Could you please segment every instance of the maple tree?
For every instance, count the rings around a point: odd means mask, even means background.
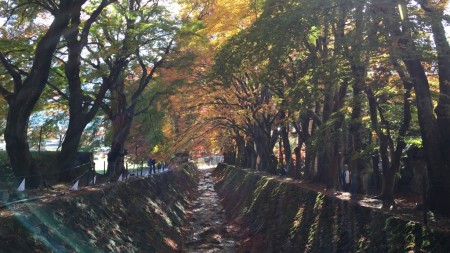
[[[403,5],[399,3],[347,1],[323,1],[311,2],[277,1],[265,1],[255,20],[219,44],[214,64],[214,77],[211,81],[210,111],[208,121],[226,129],[232,141],[228,141],[229,161],[247,166],[243,154],[254,153],[256,160],[267,159],[259,169],[275,172],[275,160],[270,161],[275,155],[273,151],[274,141],[281,134],[284,155],[278,155],[278,160],[290,158],[290,125],[296,129],[297,139],[297,158],[301,157],[300,151],[305,144],[305,156],[304,167],[299,161],[291,172],[294,177],[298,173],[334,188],[338,185],[339,171],[345,162],[349,164],[354,174],[353,186],[357,192],[363,191],[363,176],[368,168],[380,179],[378,161],[382,170],[382,192],[380,196],[389,206],[393,199],[395,183],[402,155],[410,144],[407,140],[418,136],[418,126],[423,130],[421,135],[425,150],[429,146],[427,158],[431,174],[430,183],[445,193],[441,183],[447,172],[445,161],[438,156],[446,157],[445,129],[438,131],[438,125],[432,115],[432,99],[427,83],[436,81],[435,75],[423,76],[424,69],[412,55],[428,54],[437,49],[439,70],[440,98],[436,111],[440,127],[448,125],[444,121],[446,94],[445,60],[442,56],[448,53],[448,45],[442,25],[443,11],[448,2],[443,1],[438,4],[425,1],[420,2],[423,12],[415,5]],[[433,34],[438,44],[435,49],[423,43],[419,50],[410,42],[420,37],[409,38],[404,36],[407,29],[424,30],[428,26],[433,28]],[[406,9],[414,12],[423,21],[413,23]],[[418,121],[413,118],[416,112],[413,101],[418,101],[417,108]],[[423,32],[420,36],[425,40],[431,35]],[[425,60],[427,69],[432,65],[432,60]],[[442,211],[445,207],[434,206],[433,210]],[[444,136],[442,140],[434,139],[440,135]],[[211,31],[218,27],[212,24]],[[404,29],[399,30],[398,22]]]
[[[3,32],[7,39],[0,51],[3,73],[1,77],[3,98],[8,105],[5,137],[12,165],[17,175],[36,173],[28,153],[27,127],[31,113],[45,107],[46,101],[39,98],[46,87],[51,87],[64,108],[69,110],[68,127],[60,156],[61,166],[67,167],[90,123],[108,118],[110,131],[108,135],[112,153],[123,153],[125,148],[141,158],[150,154],[164,161],[176,153],[191,151],[195,157],[222,152],[228,162],[276,174],[287,168],[289,176],[311,180],[335,189],[339,187],[340,170],[347,164],[352,172],[354,193],[368,191],[367,178],[374,178],[373,185],[386,206],[392,205],[399,174],[406,163],[402,160],[410,150],[424,149],[429,187],[427,203],[432,210],[444,213],[450,209],[448,204],[438,204],[450,194],[447,183],[450,179],[449,84],[449,45],[445,28],[447,1],[361,1],[345,0],[293,1],[289,0],[223,1],[180,0],[179,22],[156,1],[101,1],[82,6],[83,1],[65,1],[76,6],[70,10],[61,2],[60,8],[68,12],[56,12],[53,5],[1,5],[2,16],[12,13]],[[38,15],[53,15],[61,26],[43,25],[36,21]],[[29,19],[16,14],[15,9],[27,8],[34,16]],[[51,40],[45,35],[54,31],[58,40]],[[33,28],[43,32],[44,36],[34,36]],[[42,48],[41,41],[47,41],[48,47]],[[33,48],[25,43],[30,37]]]
[[[68,101],[69,116],[69,120],[64,139],[62,143],[61,151],[58,156],[59,165],[62,172],[71,168],[80,144],[82,135],[87,125],[93,120],[103,103],[103,98],[105,97],[108,87],[113,82],[105,82],[91,95],[84,85],[81,71],[88,71],[82,68],[82,54],[88,44],[90,34],[90,30],[101,14],[106,7],[115,1],[103,1],[97,6],[92,6],[93,10],[89,17],[82,24],[81,15],[82,17],[81,9],[73,16],[69,26],[64,36],[67,47],[67,61],[64,66],[65,75],[68,83],[67,93],[62,93]],[[62,177],[66,177],[63,173]],[[66,179],[71,181],[71,178]]]
[[[161,147],[168,154],[173,154],[182,151],[187,151],[195,147],[204,150],[204,155],[219,152],[222,141],[216,141],[214,136],[222,136],[223,131],[215,124],[211,124],[207,118],[210,112],[207,104],[214,92],[209,88],[210,80],[208,72],[213,61],[213,57],[218,46],[227,37],[235,33],[245,25],[242,21],[250,13],[245,1],[229,3],[225,1],[181,1],[182,7],[180,14],[184,24],[180,29],[176,42],[177,46],[174,50],[174,55],[169,57],[169,67],[163,70],[162,74],[166,76],[170,75],[172,80],[178,78],[181,84],[171,96],[164,127],[166,139],[171,140]],[[229,19],[230,14],[237,19]],[[169,79],[164,81],[171,82]]]
[[[8,19],[9,29],[4,31],[10,40],[3,44],[0,53],[0,61],[9,78],[3,82],[0,90],[9,107],[6,120],[5,137],[7,150],[11,165],[16,176],[39,175],[38,170],[32,159],[27,138],[27,130],[30,115],[42,92],[47,83],[53,56],[61,37],[68,26],[71,19],[86,1],[62,1],[52,4],[45,1],[39,1],[23,4],[14,0],[10,5],[2,4],[2,12]],[[39,15],[46,15],[53,16],[53,20],[47,28],[34,25]],[[15,27],[21,28],[21,19],[26,21],[24,27],[30,33],[16,34]],[[31,32],[34,27],[38,27],[43,30],[43,35],[37,39],[33,39],[35,34]],[[40,185],[40,177],[32,177],[29,184],[32,188]],[[29,44],[23,43],[16,45],[19,47],[12,46],[18,40],[28,40],[28,36],[32,38]],[[31,55],[27,60],[23,61],[23,51],[27,57]],[[25,18],[24,13],[32,19]]]
[[[448,108],[447,103],[448,91],[446,83],[448,82],[448,66],[445,65],[448,60],[441,57],[448,55],[449,51],[448,41],[442,38],[444,32],[441,25],[437,25],[436,20],[430,20],[434,37],[436,40],[436,48],[438,55],[437,59],[439,68],[438,72],[440,85],[439,90],[440,98],[435,109],[433,105],[433,99],[431,95],[430,82],[428,78],[420,56],[422,53],[417,49],[417,45],[410,32],[414,25],[409,18],[407,6],[400,2],[390,2],[384,7],[392,7],[396,4],[401,15],[392,15],[392,12],[386,12],[384,18],[392,30],[389,39],[398,47],[406,50],[396,51],[406,68],[410,76],[415,91],[419,122],[429,178],[429,195],[425,202],[433,210],[444,214],[450,210],[450,203],[442,203],[443,198],[450,196],[450,189],[447,185],[446,181],[450,180],[450,164],[448,158],[448,126],[442,127],[447,123]],[[423,8],[431,7],[428,0],[421,3]],[[447,1],[438,1],[442,4],[440,12],[447,5]],[[442,22],[443,15],[438,12],[435,17]],[[400,27],[393,23],[396,21],[400,23]],[[382,10],[389,11],[382,7]]]
[[[122,59],[124,65],[119,69],[119,74],[116,69],[110,65],[105,65],[109,72],[118,77],[108,88],[110,95],[109,102],[103,108],[111,121],[112,134],[110,154],[125,154],[125,142],[128,137],[135,113],[139,113],[138,103],[144,103],[144,107],[151,105],[152,99],[147,103],[140,100],[142,93],[147,89],[155,89],[153,81],[156,72],[163,62],[166,54],[170,53],[175,28],[168,17],[169,14],[156,2],[141,6],[141,1],[132,2],[127,5],[119,5],[117,9],[117,14],[124,23],[119,25],[117,31],[111,31],[109,26],[104,26],[102,30],[105,33],[107,28],[108,32],[118,33],[114,36],[111,36],[107,39],[111,45],[119,45],[119,59]],[[108,164],[108,174],[114,177],[120,173],[123,167],[123,156],[117,155],[117,160],[111,160]],[[102,56],[106,59],[116,54],[113,50],[112,55],[107,54]],[[121,31],[122,25],[125,25],[126,29]],[[154,92],[154,97],[158,94]],[[113,169],[117,166],[116,170]]]

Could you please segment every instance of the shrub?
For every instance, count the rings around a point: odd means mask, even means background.
[[[15,180],[14,175],[12,171],[8,156],[6,151],[0,151],[0,184],[12,185],[13,184]]]

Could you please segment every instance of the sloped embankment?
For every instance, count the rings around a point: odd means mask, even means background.
[[[186,210],[195,193],[198,179],[194,167],[185,166],[181,170],[155,175],[143,179],[136,178],[123,183],[117,183],[101,186],[85,188],[77,192],[21,206],[13,206],[14,211],[2,211],[0,219],[0,252],[175,252],[179,250],[183,239],[182,228],[185,223]]]
[[[277,178],[221,164],[214,172],[217,180],[216,189],[223,200],[224,207],[233,220],[237,220],[249,229],[240,252],[410,252],[450,252],[450,232],[434,230],[415,222],[395,217],[379,210],[360,206],[356,204],[302,188],[296,183],[277,179]]]

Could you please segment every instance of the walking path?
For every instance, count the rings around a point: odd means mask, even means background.
[[[199,252],[203,253],[224,252],[235,252],[238,246],[236,236],[232,231],[236,229],[231,225],[226,223],[225,213],[223,208],[220,203],[219,198],[214,189],[214,182],[211,173],[213,168],[209,167],[200,167],[200,181],[198,187],[199,195],[198,199],[194,201],[186,230],[183,252]]]

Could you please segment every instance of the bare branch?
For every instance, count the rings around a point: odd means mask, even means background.
[[[69,98],[66,93],[65,93],[55,85],[52,82],[48,81],[47,82],[47,83],[52,89],[58,93],[58,95],[59,95],[68,100],[69,100]]]

